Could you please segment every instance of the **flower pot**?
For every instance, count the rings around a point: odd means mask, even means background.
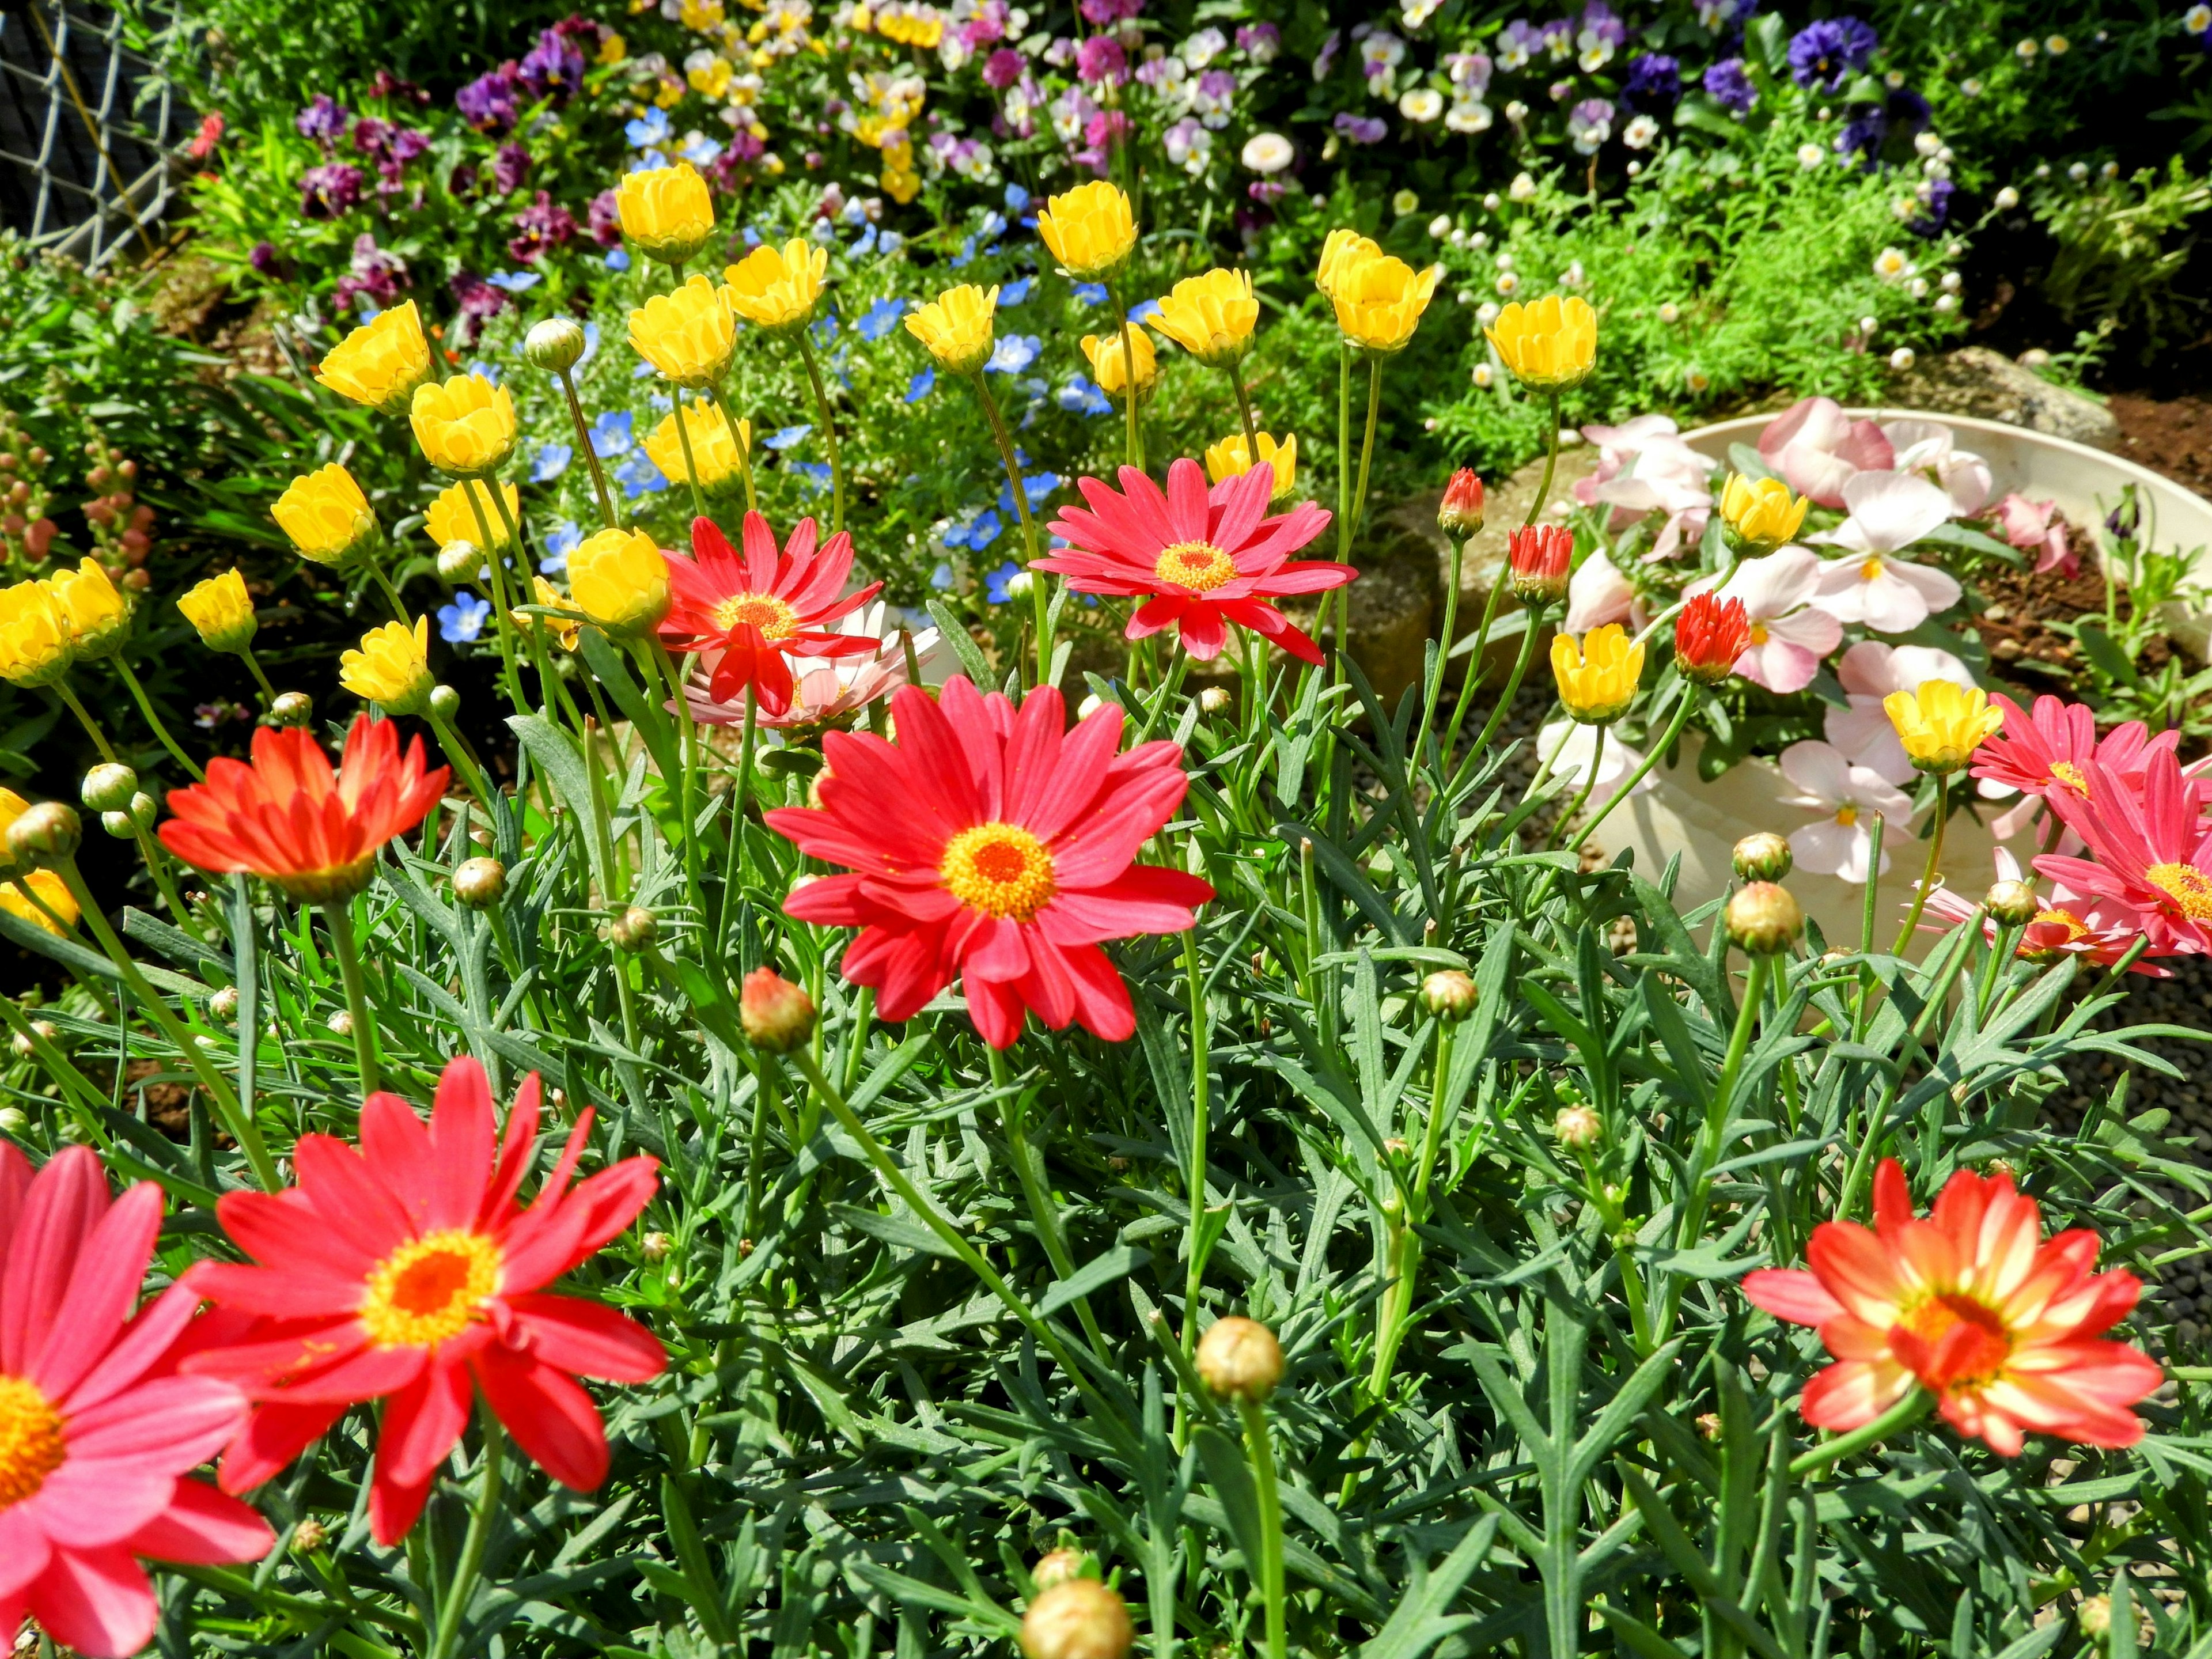
[[[1654,879],[1677,853],[1682,860],[1675,896],[1684,908],[1723,896],[1731,878],[1730,851],[1736,839],[1759,830],[1787,834],[1809,821],[1804,810],[1781,803],[1796,792],[1770,758],[1747,758],[1710,783],[1698,778],[1695,738],[1684,739],[1676,765],[1655,768],[1649,789],[1617,806],[1593,838],[1608,860],[1632,849],[1636,870]],[[2129,483],[2136,485],[2148,545],[2195,551],[2198,579],[2212,585],[2212,502],[2136,464],[2081,444],[1984,419],[1885,409],[1851,409],[1851,417],[1940,419],[1990,465],[1996,496],[2015,489],[2036,500],[2053,499],[2068,520],[2086,528],[2101,560],[2106,516]],[[1788,884],[1832,945],[1855,946],[1861,937],[1865,889],[1832,877],[1797,872]],[[1941,872],[1954,890],[1977,897],[1991,881],[1994,838],[1987,824],[1960,811],[1949,822]],[[1928,848],[1907,826],[1891,826],[1887,838],[1893,862],[1881,890],[1873,942],[1882,950],[1893,941]],[[1756,416],[1686,432],[1683,440],[1692,448],[1725,462],[1732,445],[1753,446],[1771,416]],[[2166,626],[2176,643],[2201,658],[2212,642],[2212,613],[2169,606]],[[2031,830],[2009,843],[2024,864],[2036,849]],[[1984,817],[1995,815],[1989,802],[1978,804]],[[1954,797],[1967,787],[1954,781]]]

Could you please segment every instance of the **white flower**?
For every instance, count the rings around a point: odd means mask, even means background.
[[[1879,319],[1869,314],[1859,320],[1858,331],[1863,338],[1870,338],[1879,327]]]
[[[1820,661],[1840,643],[1842,629],[1838,618],[1816,603],[1821,561],[1808,549],[1792,544],[1767,556],[1740,562],[1718,588],[1719,596],[1741,601],[1751,625],[1751,643],[1735,665],[1736,673],[1771,691],[1785,696],[1802,690],[1815,678]],[[1707,575],[1685,591],[1690,594],[1714,588],[1714,578]]]
[[[1916,362],[1916,355],[1911,348],[1900,346],[1892,352],[1888,360],[1890,366],[1893,371],[1903,372],[1910,370]]]
[[[1649,114],[1639,114],[1628,122],[1622,133],[1622,142],[1629,149],[1640,150],[1647,148],[1656,141],[1661,131],[1660,124]]]
[[[2068,168],[2069,177],[2075,182],[2084,181],[2088,177],[2090,169],[2086,162],[2076,161]]]
[[[1925,298],[1929,291],[1929,284],[1924,277],[1914,277],[1908,287],[1908,292],[1912,299],[1917,300]]]
[[[1879,278],[1887,281],[1893,281],[1901,276],[1907,266],[1906,255],[1894,246],[1884,248],[1873,263],[1874,274]]]
[[[1783,801],[1820,813],[1820,819],[1791,833],[1789,839],[1796,866],[1810,873],[1832,875],[1854,884],[1863,884],[1869,877],[1872,816],[1881,814],[1887,827],[1880,869],[1886,872],[1892,861],[1889,849],[1911,819],[1911,800],[1869,768],[1851,765],[1832,744],[1814,739],[1792,744],[1780,755],[1778,763],[1784,777],[1802,793]]]
[[[1502,296],[1510,297],[1516,292],[1520,285],[1520,278],[1516,273],[1508,270],[1500,273],[1495,283],[1496,291]]]
[[[1440,214],[1431,220],[1428,227],[1428,233],[1432,239],[1449,240],[1454,232],[1449,215]]]
[[[2185,15],[2182,24],[2186,33],[2202,36],[2212,28],[2212,5],[2198,4],[2191,7]]]
[[[1494,258],[1494,262],[1497,268],[1502,271],[1510,271],[1515,268],[1515,258],[1510,251],[1500,251]]]
[[[1494,118],[1489,106],[1479,99],[1462,99],[1452,103],[1444,118],[1445,125],[1452,131],[1463,134],[1474,134],[1487,131],[1493,124]]]
[[[1587,273],[1582,262],[1578,259],[1571,262],[1559,279],[1560,287],[1571,290],[1579,289],[1587,283]]]
[[[1978,77],[1970,77],[1960,83],[1960,90],[1963,95],[1970,99],[1978,97],[1983,90],[1983,85]]]
[[[1819,169],[1826,160],[1826,151],[1820,145],[1808,142],[1800,146],[1796,153],[1800,167],[1808,172]]]
[[[934,628],[907,631],[893,623],[893,614],[879,599],[836,622],[832,631],[840,635],[876,641],[876,651],[831,659],[801,659],[794,667],[795,684],[789,709],[782,716],[756,715],[759,724],[769,727],[814,725],[855,711],[908,682],[905,645],[909,633],[923,685],[937,686],[961,671],[956,653]],[[743,702],[716,703],[708,693],[713,671],[720,660],[720,647],[708,647],[684,690],[694,718],[704,725],[738,725],[746,718]]]
[[[1227,39],[1220,29],[1209,27],[1197,31],[1184,42],[1182,50],[1183,60],[1192,70],[1202,70],[1227,46]]]
[[[1576,793],[1587,783],[1592,801],[1606,799],[1643,763],[1643,754],[1608,732],[1600,750],[1596,736],[1603,728],[1570,720],[1552,722],[1541,727],[1538,735],[1538,753],[1553,775],[1567,779]],[[1630,793],[1641,795],[1656,787],[1656,780],[1648,775],[1638,780]],[[1594,750],[1596,761],[1594,781],[1591,777]]]
[[[2100,167],[2100,175],[2107,179],[2116,179],[2118,175],[2119,167],[2117,161],[2108,161]]]
[[[1241,160],[1245,168],[1263,175],[1271,175],[1280,172],[1291,165],[1295,155],[1294,146],[1287,137],[1275,132],[1260,132],[1248,139],[1241,153]]]
[[[1466,245],[1473,251],[1480,252],[1487,246],[1490,240],[1487,233],[1478,231],[1468,234]]]
[[[2046,38],[2043,48],[2048,55],[2054,57],[2063,56],[2069,50],[2070,43],[2066,36],[2055,33]]]
[[[1916,197],[1906,196],[1893,198],[1891,204],[1893,216],[1901,222],[1908,222],[1916,217],[1920,210],[1920,204]]]
[[[1940,281],[1940,287],[1947,293],[1954,293],[1960,290],[1962,285],[1961,275],[1956,271],[1945,272]]]
[[[1500,313],[1500,308],[1494,301],[1484,301],[1478,308],[1476,313],[1478,323],[1486,328],[1494,322]]]
[[[1526,202],[1534,198],[1539,189],[1530,173],[1524,171],[1516,174],[1508,187],[1507,195],[1515,202]]]
[[[1399,111],[1407,120],[1422,125],[1432,123],[1443,113],[1444,100],[1441,94],[1431,88],[1417,88],[1407,92],[1399,99]]]
[[[1884,708],[1883,698],[1897,691],[1916,693],[1923,684],[1941,678],[1970,690],[1976,683],[1968,665],[1953,653],[1936,647],[1914,646],[1896,647],[1869,639],[1853,646],[1843,654],[1837,671],[1849,702],[1845,708],[1827,707],[1823,716],[1826,735],[1851,764],[1869,768],[1890,782],[1901,785],[1911,781],[1916,772]]]
[[[1657,319],[1664,324],[1671,325],[1678,321],[1680,314],[1680,307],[1674,301],[1662,302],[1657,308]]]
[[[1496,192],[1490,192],[1485,194],[1481,204],[1485,211],[1493,214],[1498,211],[1501,205],[1501,199]]]
[[[1686,371],[1685,382],[1687,390],[1693,395],[1701,395],[1710,389],[1710,378],[1701,370],[1693,368]]]
[[[1472,381],[1475,387],[1481,390],[1489,390],[1495,382],[1495,373],[1490,362],[1485,361],[1475,365],[1472,372]]]
[[[1938,154],[1942,148],[1942,140],[1931,130],[1926,130],[1917,135],[1913,142],[1916,153],[1923,157],[1933,156]]]
[[[2032,38],[2024,38],[2016,44],[2014,50],[2016,56],[2024,62],[2034,59],[2040,49],[2039,43]]]
[[[1640,628],[1645,619],[1633,588],[1602,549],[1584,560],[1570,580],[1567,612],[1560,626],[1568,633],[1579,635],[1612,622]],[[1554,505],[1563,509],[1567,503],[1559,501]]]
[[[1950,427],[1940,422],[1905,418],[1883,423],[1881,429],[1892,447],[1894,471],[1926,474],[1949,495],[1954,517],[1971,517],[1979,512],[1995,493],[1991,470],[1981,455],[1955,447],[1955,434]]]
[[[1387,31],[1375,30],[1360,43],[1360,56],[1363,67],[1369,74],[1394,70],[1404,61],[1407,52],[1406,42]]]
[[[1903,634],[1918,627],[1930,615],[1948,609],[1961,598],[1960,584],[1947,572],[1895,556],[1948,521],[1954,510],[1950,495],[1914,472],[1868,471],[1854,475],[1842,488],[1850,515],[1836,530],[1815,539],[1848,550],[1849,556],[1826,562],[1820,572],[1819,602],[1841,622],[1860,623],[1878,633]]]
[[[1408,28],[1419,29],[1440,7],[1443,0],[1401,0],[1401,19]]]
[[[1938,313],[1948,313],[1955,310],[1958,302],[1955,295],[1948,293],[1938,295],[1933,303],[1933,307]]]

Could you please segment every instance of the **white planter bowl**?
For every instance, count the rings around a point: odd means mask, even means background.
[[[1710,783],[1697,777],[1695,738],[1683,741],[1677,765],[1655,768],[1650,788],[1617,807],[1593,837],[1608,858],[1632,849],[1637,870],[1653,878],[1678,852],[1682,861],[1675,895],[1685,908],[1721,896],[1731,881],[1730,849],[1739,838],[1757,830],[1793,831],[1808,821],[1805,811],[1780,802],[1795,791],[1770,759],[1747,758]],[[1851,417],[1938,419],[1958,433],[1960,447],[1982,454],[1991,468],[1997,495],[2016,489],[2035,500],[2053,500],[2069,522],[2087,528],[2101,560],[2106,517],[2128,484],[2136,484],[2147,545],[2196,552],[2197,580],[2212,586],[2212,502],[2137,465],[2080,444],[1989,420],[1885,409],[1851,409]],[[1864,888],[1802,871],[1790,878],[1790,888],[1834,945],[1855,945],[1861,933]],[[1941,870],[1949,886],[1978,897],[1992,879],[1993,836],[1963,811],[1950,820]],[[1893,861],[1879,898],[1875,947],[1887,948],[1928,848],[1908,826],[1892,825],[1886,835]],[[1733,444],[1753,445],[1771,417],[1760,415],[1685,433],[1689,447],[1724,463]],[[2166,620],[2172,638],[2202,658],[2212,642],[2212,616],[2172,607]],[[2033,850],[2022,836],[2013,847],[2024,863]]]

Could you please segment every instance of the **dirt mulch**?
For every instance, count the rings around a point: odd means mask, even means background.
[[[2212,495],[2212,396],[2189,395],[2166,400],[2129,393],[2112,395],[2107,406],[2121,425],[2122,438],[2118,453],[2203,495]]]

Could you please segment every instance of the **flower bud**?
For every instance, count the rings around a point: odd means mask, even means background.
[[[328,1529],[322,1522],[311,1517],[301,1520],[294,1529],[290,1547],[295,1553],[304,1555],[312,1554],[324,1548],[329,1541]]]
[[[333,1035],[342,1037],[350,1036],[355,1030],[353,1016],[349,1009],[340,1009],[332,1013],[326,1021],[326,1027]]]
[[[235,1021],[240,1000],[240,993],[234,985],[218,988],[210,996],[207,1005],[210,1016],[226,1024]]]
[[[1730,900],[1725,911],[1725,927],[1731,943],[1750,955],[1771,955],[1781,952],[1796,942],[1803,929],[1804,915],[1796,898],[1784,888],[1771,882],[1754,882],[1741,889]]]
[[[1562,1145],[1577,1151],[1585,1150],[1597,1144],[1603,1136],[1603,1123],[1601,1115],[1590,1106],[1583,1105],[1563,1109],[1556,1115],[1553,1131],[1555,1139]]]
[[[27,1115],[19,1107],[0,1107],[0,1133],[19,1138],[27,1131],[29,1125]]]
[[[59,802],[49,801],[33,805],[19,815],[7,830],[6,840],[9,859],[16,867],[27,870],[45,867],[73,856],[82,843],[82,825],[77,811]]]
[[[1124,1659],[1133,1641],[1133,1626],[1121,1595],[1095,1578],[1070,1578],[1039,1593],[1024,1616],[1019,1636],[1021,1647],[1029,1659]]]
[[[100,822],[103,831],[112,838],[122,841],[132,840],[136,837],[137,827],[129,811],[109,811],[100,814]]]
[[[1516,599],[1529,605],[1557,603],[1569,590],[1574,533],[1563,525],[1537,525],[1514,531],[1509,538],[1507,578]]]
[[[279,693],[272,701],[268,717],[273,725],[283,726],[306,726],[313,716],[313,699],[304,692],[294,690]]]
[[[428,697],[427,707],[430,715],[441,721],[450,721],[458,713],[461,702],[459,695],[451,685],[441,684],[433,687]]]
[[[1477,998],[1476,988],[1470,976],[1462,970],[1451,969],[1432,972],[1424,978],[1420,993],[1423,1006],[1431,1013],[1449,1020],[1460,1020],[1474,1011]]]
[[[2077,1622],[2083,1634],[2093,1641],[2102,1643],[2110,1634],[2112,1619],[2110,1596],[2103,1595],[2084,1597],[2077,1610]]]
[[[126,811],[137,829],[149,830],[154,826],[159,813],[158,805],[151,795],[143,790],[135,793],[131,797]]]
[[[662,1261],[667,1257],[672,1248],[672,1239],[667,1232],[656,1231],[645,1233],[640,1239],[641,1253],[647,1261],[656,1263]]]
[[[1438,510],[1438,526],[1447,537],[1461,541],[1480,532],[1484,524],[1485,491],[1481,480],[1472,469],[1461,468],[1452,476]]]
[[[439,576],[451,586],[477,579],[484,568],[483,552],[473,542],[465,539],[457,539],[445,544],[437,554],[436,567]]]
[[[745,975],[741,987],[740,1018],[745,1035],[755,1046],[773,1053],[788,1053],[807,1042],[816,1024],[816,1006],[804,988],[781,977],[773,967],[762,967]]]
[[[81,789],[81,801],[85,807],[94,811],[105,812],[125,810],[138,785],[136,773],[128,766],[112,763],[95,766],[86,774]]]
[[[586,343],[583,328],[571,318],[553,316],[538,323],[529,330],[523,344],[523,356],[532,366],[549,373],[563,373],[574,368],[584,352]]]
[[[1072,1549],[1058,1549],[1046,1554],[1036,1562],[1031,1571],[1032,1579],[1040,1592],[1081,1577],[1085,1558],[1081,1552]]]
[[[640,951],[650,945],[658,936],[658,921],[654,913],[642,907],[630,906],[617,916],[610,925],[609,937],[617,948],[627,951]]]
[[[1284,1356],[1276,1337],[1267,1327],[1248,1318],[1233,1316],[1218,1321],[1201,1336],[1195,1355],[1196,1369],[1208,1389],[1219,1398],[1242,1403],[1264,1402],[1279,1383],[1284,1371]]]
[[[464,905],[473,909],[483,910],[498,902],[506,891],[507,871],[502,862],[490,857],[475,857],[464,861],[453,872],[451,884],[456,898]]]
[[[1754,833],[1738,841],[1732,850],[1732,865],[1737,878],[1747,882],[1778,882],[1787,878],[1793,867],[1794,858],[1788,839],[1771,831]]]
[[[1211,714],[1223,712],[1231,706],[1231,696],[1225,687],[1210,686],[1200,691],[1198,701],[1202,712]]]
[[[1984,904],[1990,915],[2003,926],[2023,927],[2033,921],[2043,907],[2033,884],[2021,880],[2000,880],[1992,884],[1985,896]]]

